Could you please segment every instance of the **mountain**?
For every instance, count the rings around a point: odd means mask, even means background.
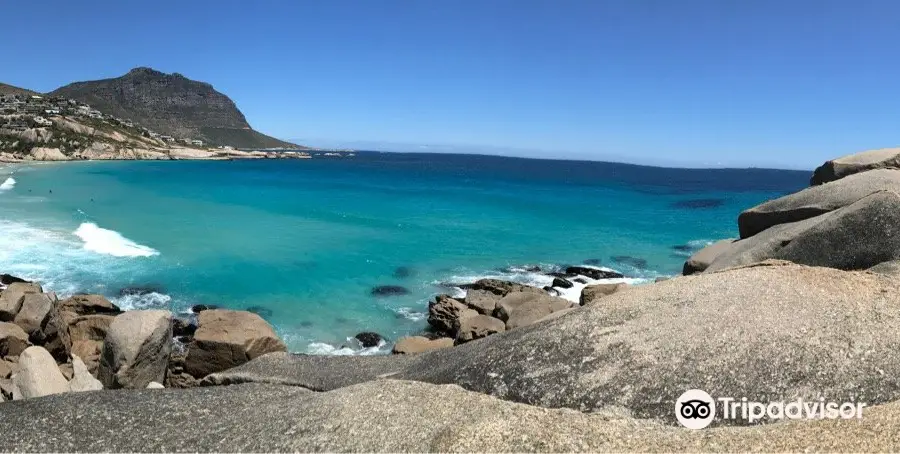
[[[39,93],[27,89],[21,88],[6,84],[0,82],[0,95],[21,95],[25,96],[38,95]]]
[[[230,98],[214,89],[210,84],[189,79],[178,73],[168,74],[141,66],[118,78],[73,83],[53,91],[49,95],[73,99],[83,102],[104,113],[132,121],[157,132],[177,138],[200,139],[213,146],[232,146],[238,148],[304,148],[269,136],[252,129],[245,117]]]

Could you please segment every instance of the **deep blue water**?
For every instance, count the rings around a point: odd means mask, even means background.
[[[525,265],[555,266],[593,261],[625,273],[634,282],[679,272],[686,253],[674,246],[698,247],[715,239],[737,236],[737,213],[760,202],[806,186],[810,172],[755,169],[691,170],[592,162],[539,160],[467,155],[403,154],[362,152],[357,157],[285,161],[92,162],[11,166],[1,170],[17,182],[11,189],[0,190],[0,230],[6,239],[0,247],[0,271],[37,279],[58,293],[101,292],[127,308],[166,307],[180,312],[199,302],[240,309],[253,307],[273,323],[294,351],[332,352],[358,331],[374,330],[391,339],[422,330],[429,297],[449,290],[440,285],[493,276],[546,286],[551,278],[519,269]],[[409,295],[375,297],[370,291],[381,284],[407,287]],[[120,297],[120,289],[132,286],[151,287],[155,293]]]

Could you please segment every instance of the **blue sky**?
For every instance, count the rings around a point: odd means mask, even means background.
[[[563,0],[374,0],[194,1],[46,0],[39,2],[0,0],[0,40],[3,50],[0,81],[45,92],[72,81],[115,77],[141,65],[209,82],[234,99],[255,128],[273,135],[319,145],[363,144],[396,149],[468,151],[686,166],[764,166],[811,168],[829,158],[859,150],[900,145],[900,1]]]

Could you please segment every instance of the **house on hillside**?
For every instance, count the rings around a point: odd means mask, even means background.
[[[33,121],[40,126],[52,126],[53,122],[41,116],[35,116],[34,118],[33,116]]]
[[[191,145],[202,147],[203,145],[203,141],[201,140],[195,139],[190,141]]]
[[[160,139],[167,142],[174,143],[176,139],[174,137],[166,135],[161,135],[163,136],[159,136]]]

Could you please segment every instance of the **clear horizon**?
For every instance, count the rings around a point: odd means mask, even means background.
[[[896,21],[900,5],[886,0],[759,2],[740,4],[708,0],[623,2],[508,0],[445,2],[386,1],[270,2],[259,4],[208,1],[139,3],[96,0],[78,3],[51,0],[40,8],[20,2],[0,5],[1,15],[16,18],[0,30],[0,40],[21,44],[5,48],[8,64],[0,68],[0,82],[45,92],[72,82],[117,77],[140,65],[210,83],[233,99],[256,130],[317,147],[357,143],[384,144],[387,151],[422,151],[445,150],[559,159],[582,159],[680,167],[757,167],[810,170],[828,159],[862,150],[897,146],[895,119],[900,117],[900,100],[892,89],[898,58]]]

